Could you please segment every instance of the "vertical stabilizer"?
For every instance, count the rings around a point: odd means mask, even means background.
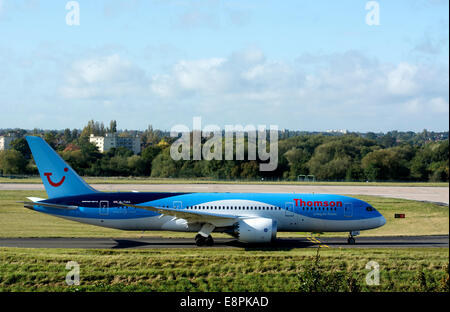
[[[41,137],[27,136],[26,139],[29,145],[42,180],[49,198],[79,195],[92,193],[96,193],[97,191],[91,187],[65,162]]]

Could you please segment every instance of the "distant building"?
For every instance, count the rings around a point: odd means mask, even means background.
[[[334,129],[330,129],[325,131],[328,133],[336,133],[347,134],[348,132],[348,130],[346,129],[340,129],[336,130]]]
[[[9,134],[5,136],[0,136],[0,150],[6,150],[10,149],[11,142],[16,139],[17,139],[17,137],[13,135]]]
[[[96,145],[100,152],[105,152],[113,148],[123,147],[133,151],[134,154],[137,154],[141,152],[141,141],[139,136],[133,137],[121,137],[114,133],[108,133],[104,136],[94,136],[92,133],[90,136],[90,142]]]

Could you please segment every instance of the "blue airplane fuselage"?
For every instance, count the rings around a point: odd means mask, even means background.
[[[198,211],[240,217],[257,217],[270,218],[277,221],[279,231],[350,231],[365,230],[378,227],[385,223],[384,217],[369,204],[361,200],[345,196],[324,194],[291,194],[269,193],[139,193],[132,192],[104,193],[100,193],[55,198],[41,201],[47,203],[78,206],[77,210],[64,210],[38,206],[35,210],[61,217],[92,224],[126,230],[162,230],[167,229],[183,231],[190,230],[186,226],[170,216],[161,217],[160,213],[122,205],[119,203],[147,206],[163,207],[191,211]],[[191,227],[190,231],[196,231],[198,227]]]

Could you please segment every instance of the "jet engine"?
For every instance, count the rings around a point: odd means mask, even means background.
[[[277,232],[277,221],[267,218],[248,218],[239,220],[235,225],[232,235],[242,242],[247,243],[267,243],[275,240]]]

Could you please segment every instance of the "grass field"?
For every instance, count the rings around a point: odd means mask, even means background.
[[[324,181],[318,182],[281,181],[229,180],[191,179],[184,179],[166,178],[168,179],[156,178],[128,177],[84,177],[83,179],[90,184],[265,184],[270,185],[274,184],[281,185],[325,185],[348,186],[399,186],[408,187],[412,186],[421,187],[449,187],[449,183],[443,182],[328,182]],[[43,183],[39,177],[21,178],[10,178],[0,177],[0,183],[27,183],[38,184]]]
[[[96,250],[0,248],[0,291],[238,291],[286,291],[290,292],[303,291],[448,291],[448,248],[424,249],[321,249],[317,258],[317,249],[275,250],[264,251],[256,250],[189,249],[147,250]],[[80,285],[67,286],[65,280],[66,274],[71,270],[66,268],[67,261],[76,261],[80,267]],[[365,267],[369,261],[376,261],[379,265],[380,274],[379,285],[370,286],[366,284],[366,275],[372,270]]]
[[[45,191],[1,191],[0,196],[0,237],[131,237],[152,236],[175,237],[193,237],[192,233],[165,232],[155,231],[149,232],[123,231],[104,228],[83,224],[58,218],[26,209],[16,201],[25,201],[27,196],[32,196],[46,198]],[[385,198],[373,196],[353,196],[368,202],[378,209],[385,217],[387,221],[386,225],[375,230],[363,231],[362,235],[370,236],[375,235],[418,235],[449,234],[449,207],[434,204],[400,199]],[[279,233],[278,237],[290,237],[307,236],[307,233]],[[406,219],[394,219],[394,213],[406,213]],[[324,233],[328,236],[347,236],[347,233]],[[215,237],[230,237],[223,234],[214,234]]]

